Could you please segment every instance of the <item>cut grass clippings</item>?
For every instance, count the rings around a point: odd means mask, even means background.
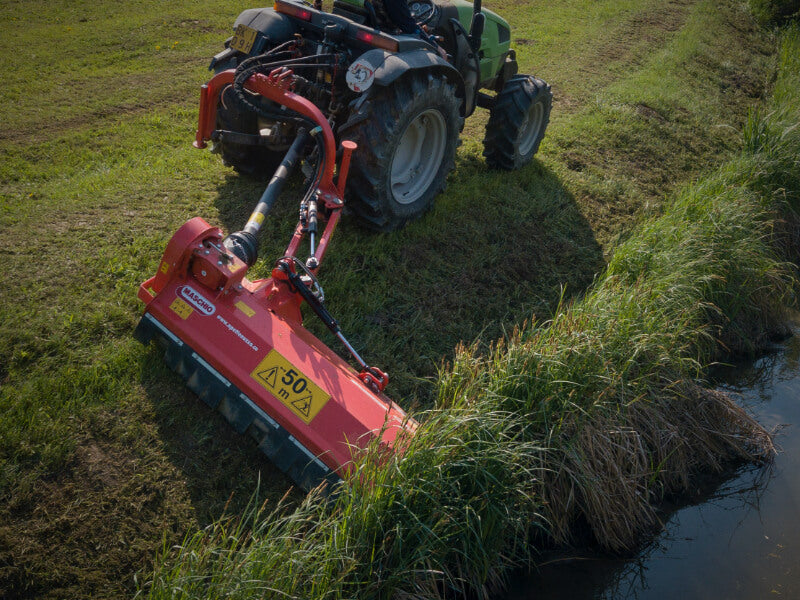
[[[700,386],[697,381],[714,361],[757,350],[766,339],[783,329],[786,308],[795,303],[794,267],[785,261],[797,251],[797,213],[800,189],[800,30],[793,28],[784,37],[770,112],[752,112],[745,129],[745,151],[723,168],[682,191],[661,215],[638,227],[615,251],[606,270],[581,300],[564,303],[550,322],[524,326],[486,352],[461,347],[451,367],[440,373],[436,409],[416,415],[422,424],[404,454],[377,468],[370,456],[359,461],[359,473],[340,489],[332,504],[313,492],[295,512],[265,512],[254,506],[242,519],[222,521],[188,537],[178,549],[166,549],[142,592],[152,598],[226,597],[367,598],[439,597],[449,588],[487,596],[511,565],[528,564],[544,544],[569,540],[579,525],[587,523],[597,542],[615,551],[631,547],[654,523],[653,503],[667,493],[686,491],[691,474],[737,459],[768,461],[774,452],[770,436],[726,395]]]

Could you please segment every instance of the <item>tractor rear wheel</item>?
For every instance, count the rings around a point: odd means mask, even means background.
[[[239,173],[253,177],[267,177],[272,175],[283,158],[284,152],[270,150],[268,147],[245,144],[240,144],[220,140],[214,143],[214,152],[220,154],[225,164],[232,167]],[[259,134],[258,117],[253,111],[243,109],[231,86],[227,86],[220,95],[217,111],[217,129],[249,134]]]
[[[454,158],[462,121],[459,111],[460,105],[455,86],[443,78],[424,73],[410,73],[386,87],[373,86],[366,97],[354,101],[356,126],[340,132],[341,136],[356,142],[359,148],[354,154],[348,183],[349,205],[368,227],[382,231],[394,230],[419,217],[432,206],[434,197],[445,188],[445,179],[454,166]]]
[[[527,164],[538,150],[548,124],[552,105],[552,95],[551,88],[546,82],[528,75],[516,75],[510,79],[496,96],[486,128],[483,154],[489,167],[507,170],[516,170]]]

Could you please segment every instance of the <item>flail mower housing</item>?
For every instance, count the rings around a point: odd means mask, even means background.
[[[304,490],[345,477],[354,452],[376,439],[388,449],[396,449],[402,436],[413,432],[416,424],[382,392],[389,378],[382,371],[366,364],[348,342],[324,304],[324,294],[316,275],[344,206],[343,194],[354,143],[342,141],[338,177],[334,184],[336,145],[328,121],[313,103],[292,91],[298,80],[292,70],[281,67],[268,74],[253,74],[245,83],[248,92],[283,107],[297,125],[297,134],[243,230],[227,235],[198,216],[183,224],[169,241],[155,276],[141,284],[138,296],[147,306],[135,334],[144,344],[156,339],[165,349],[166,361],[208,405],[220,411],[239,432],[254,436],[261,450]],[[314,146],[315,169],[300,205],[300,219],[284,255],[278,259],[269,279],[250,281],[245,275],[258,256],[258,232],[288,177],[310,145]],[[196,145],[203,146],[213,130],[220,92],[233,81],[234,71],[219,72],[202,90],[200,122]],[[303,327],[300,306],[305,301],[342,343],[361,368],[357,371]],[[297,256],[307,240],[308,257],[303,261]]]

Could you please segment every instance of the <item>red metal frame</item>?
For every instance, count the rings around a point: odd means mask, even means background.
[[[222,247],[223,232],[197,216],[180,227],[168,244],[156,275],[142,284],[138,293],[148,313],[180,341],[188,345],[212,369],[221,374],[325,464],[342,475],[346,470],[354,447],[361,447],[376,437],[385,447],[393,448],[403,432],[413,432],[417,424],[369,382],[372,377],[368,372],[357,373],[351,366],[302,327],[301,298],[278,268],[268,280],[250,281],[245,276],[248,267]],[[278,69],[267,75],[253,75],[246,83],[246,88],[308,117],[319,125],[325,150],[317,198],[327,209],[327,220],[315,254],[321,263],[342,213],[343,193],[355,143],[344,141],[337,185],[333,182],[335,149],[333,132],[323,114],[310,101],[291,92],[292,72]],[[233,70],[220,73],[202,87],[200,114],[195,146],[202,149],[214,131],[219,93],[233,82]],[[273,363],[283,369],[288,379],[292,370],[318,392],[308,401],[319,409],[312,417],[298,408],[297,388],[288,391],[272,378],[259,380],[258,369]],[[295,257],[305,232],[299,223],[287,248],[286,255]]]
[[[344,190],[349,169],[352,152],[357,149],[356,143],[348,140],[342,142],[342,156],[337,184],[333,180],[335,164],[335,140],[331,127],[322,112],[309,100],[292,92],[293,74],[291,70],[278,68],[272,71],[269,75],[255,74],[245,82],[245,88],[310,118],[317,123],[321,130],[325,152],[322,174],[318,187],[318,196],[330,212],[325,229],[320,238],[316,253],[319,264],[322,260],[329,242],[338,223],[343,202]],[[206,84],[201,87],[201,97],[198,127],[194,144],[195,148],[205,148],[212,135],[216,125],[216,114],[219,97],[223,90],[234,81],[235,70],[231,69],[218,73]],[[304,237],[301,225],[299,223],[285,252],[285,256],[295,256]]]
[[[245,83],[245,88],[289,108],[314,120],[321,129],[324,141],[326,159],[319,187],[322,192],[334,193],[338,191],[333,182],[335,147],[335,140],[331,127],[322,112],[309,100],[292,92],[293,74],[291,70],[277,68],[268,75],[254,74]],[[200,115],[194,146],[198,148],[205,148],[215,128],[217,107],[219,96],[223,89],[234,82],[235,71],[231,69],[218,73],[206,84],[201,87]],[[349,155],[355,148],[355,144],[350,142],[343,147],[347,153],[346,162],[349,166]]]

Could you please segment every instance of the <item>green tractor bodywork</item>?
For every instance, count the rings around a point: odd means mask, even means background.
[[[486,16],[486,21],[479,50],[479,58],[481,74],[481,84],[493,80],[498,73],[510,49],[510,28],[508,22],[492,11],[487,9],[482,9],[482,13]],[[473,8],[471,4],[463,0],[456,0],[453,2],[458,12],[458,18],[465,29],[469,30],[473,14]]]
[[[495,78],[503,63],[510,49],[510,27],[507,21],[497,14],[490,10],[482,8],[486,21],[479,50],[480,61],[481,83],[490,82]],[[443,12],[440,22],[453,18],[457,19],[465,31],[470,31],[473,15],[473,4],[464,0],[438,0],[435,5]],[[336,4],[342,7],[347,6],[360,13],[365,11],[365,0],[336,0]]]

